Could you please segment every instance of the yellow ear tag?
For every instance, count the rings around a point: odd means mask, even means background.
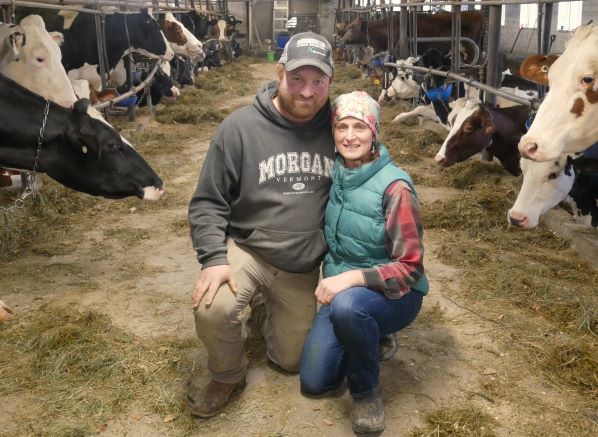
[[[82,146],[81,151],[82,149],[83,154],[85,154],[89,151],[88,150],[86,146]]]

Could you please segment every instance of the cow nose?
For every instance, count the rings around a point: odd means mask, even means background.
[[[510,210],[508,213],[508,220],[510,224],[519,227],[524,227],[526,222],[527,222],[527,217],[523,214]]]
[[[519,146],[519,151],[522,157],[530,159],[533,159],[538,149],[538,145],[535,141],[531,140],[525,140],[527,141],[522,141]]]
[[[437,154],[434,158],[437,164],[442,165],[446,162],[446,157],[442,155]]]

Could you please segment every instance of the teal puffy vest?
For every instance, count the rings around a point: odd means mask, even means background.
[[[336,275],[346,271],[371,267],[391,262],[385,246],[385,217],[383,207],[384,192],[393,181],[400,180],[406,182],[414,193],[413,181],[407,173],[392,162],[384,145],[379,145],[380,158],[354,169],[345,168],[341,163],[343,158],[337,157],[333,171],[333,180],[325,215],[325,226],[324,233],[329,249],[324,259],[323,270],[324,277]],[[429,288],[427,279],[425,274],[412,289],[426,294]]]

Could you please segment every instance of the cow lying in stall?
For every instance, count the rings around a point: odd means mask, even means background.
[[[60,50],[55,41],[46,30],[43,22],[39,16],[32,15],[23,19],[18,26],[0,26],[0,101],[0,166],[31,171],[36,154],[39,129],[43,121],[46,99],[50,101],[42,153],[40,154],[38,171],[47,174],[69,188],[93,195],[114,198],[121,198],[134,195],[144,199],[157,200],[163,192],[163,182],[130,144],[125,140],[95,111],[90,108],[87,100],[77,100],[60,59]]]
[[[522,137],[518,147],[523,157],[538,161],[552,161],[558,159],[565,153],[581,152],[598,140],[598,72],[596,68],[598,64],[598,26],[590,24],[578,27],[573,36],[567,43],[565,51],[550,67],[548,73],[549,91],[539,108],[527,134]]]
[[[509,223],[516,226],[527,228],[535,228],[538,224],[540,217],[562,201],[567,201],[573,212],[574,220],[587,226],[598,227],[598,159],[587,156],[579,156],[575,154],[567,154],[561,156],[558,160],[545,162],[537,162],[522,158],[521,163],[523,174],[523,183],[513,207],[507,213]],[[588,155],[598,150],[598,143],[587,150]]]
[[[452,110],[448,118],[451,129],[441,148],[435,157],[435,161],[441,166],[448,167],[463,161],[485,149],[491,156],[495,156],[509,173],[516,176],[521,174],[519,162],[520,157],[517,148],[520,137],[524,134],[526,129],[525,125],[529,115],[529,109],[524,106],[516,106],[505,108],[496,108],[488,107],[476,99],[459,98],[452,106]]]

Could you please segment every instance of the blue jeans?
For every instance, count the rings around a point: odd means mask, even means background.
[[[423,297],[422,293],[413,291],[399,299],[388,299],[382,293],[363,287],[352,287],[336,295],[330,305],[322,305],[316,317],[304,347],[300,368],[301,391],[308,395],[319,395],[337,388],[346,376],[351,395],[356,399],[366,397],[379,388],[379,374],[378,351],[380,337],[403,329],[415,319],[421,308]]]

